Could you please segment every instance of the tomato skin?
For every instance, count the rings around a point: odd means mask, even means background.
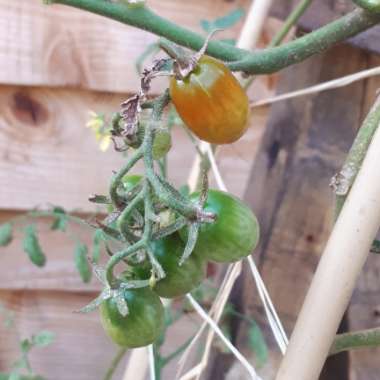
[[[124,295],[128,305],[129,310],[129,314],[125,317],[120,314],[117,308],[116,301],[111,298],[104,301],[100,306],[100,314],[103,327],[109,337],[117,344],[124,347],[133,348],[146,346],[154,342],[161,334],[164,324],[164,308],[158,296],[148,288],[135,289],[125,290]]]
[[[143,176],[136,174],[128,174],[123,177],[121,183],[122,181],[123,188],[126,192],[130,191],[134,187],[140,183],[143,178]]]
[[[170,81],[170,95],[174,105],[179,115],[190,130],[202,140],[216,144],[226,144],[231,143],[239,139],[244,133],[248,127],[249,115],[249,100],[243,88],[227,67],[221,62],[209,56],[203,56],[200,60],[196,69],[183,80],[172,77]]]
[[[195,254],[211,261],[220,262],[232,262],[248,256],[255,248],[259,239],[259,224],[253,212],[239,199],[228,193],[216,190],[209,190],[207,199],[204,210],[216,213],[218,217],[214,223],[205,223],[201,225],[197,242],[194,251]],[[199,199],[199,193],[194,193],[189,196],[193,200]],[[185,238],[188,230],[184,229],[180,231],[181,237]]]
[[[153,289],[160,297],[167,298],[175,298],[186,294],[198,286],[205,276],[206,262],[197,255],[193,254],[179,267],[179,261],[184,251],[185,245],[177,234],[173,234],[162,239],[154,241],[151,245],[153,253],[157,260],[161,265],[166,274],[166,277],[157,282]],[[133,269],[140,278],[146,279],[150,277],[151,272],[149,267],[141,266]]]

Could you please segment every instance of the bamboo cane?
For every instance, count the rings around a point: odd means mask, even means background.
[[[279,369],[276,380],[314,380],[318,378],[334,338],[340,322],[350,300],[355,284],[370,250],[371,245],[380,225],[380,127],[374,136],[356,180],[351,190],[326,246],[296,324],[288,349]]]

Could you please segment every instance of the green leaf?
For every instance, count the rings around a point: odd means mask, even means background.
[[[37,346],[40,347],[45,347],[49,345],[53,342],[55,338],[55,334],[49,331],[42,331],[32,337],[32,343]]]
[[[229,28],[233,26],[243,17],[245,13],[243,9],[241,8],[237,8],[226,15],[222,17],[216,19],[212,21],[202,20],[201,19],[200,24],[203,30],[207,33],[209,33],[216,29],[225,29]]]
[[[188,197],[190,193],[190,187],[186,184],[181,186],[180,186],[178,190],[179,190],[179,191],[184,197]]]
[[[10,223],[6,223],[2,225],[0,225],[0,247],[2,247],[6,246],[10,244],[13,238],[12,233],[12,224]]]
[[[11,372],[9,377],[8,380],[22,380],[22,376],[17,372],[13,371],[14,372]]]
[[[94,233],[93,235],[93,239],[92,258],[93,262],[97,264],[99,262],[101,250],[101,244],[102,242],[107,240],[107,239],[104,233],[101,229],[97,229]]]
[[[46,262],[46,257],[41,248],[36,232],[34,225],[30,225],[25,228],[25,235],[23,241],[23,249],[28,255],[32,263],[39,267],[43,267]]]
[[[252,320],[251,325],[248,331],[248,343],[250,348],[255,355],[256,362],[256,366],[259,368],[263,366],[266,362],[268,358],[268,348],[262,333],[258,325]]]
[[[66,230],[67,224],[67,217],[65,216],[56,216],[51,226],[51,230],[56,231],[58,230],[63,232]]]
[[[87,246],[83,244],[78,242],[75,247],[75,251],[74,256],[75,265],[79,273],[81,278],[84,283],[88,283],[91,279],[92,275],[92,271],[89,262],[87,258],[88,251]]]
[[[380,254],[380,241],[378,240],[374,240],[371,248],[371,252],[373,253]]]
[[[22,353],[27,354],[33,346],[33,342],[28,339],[25,339],[20,342],[20,349]]]

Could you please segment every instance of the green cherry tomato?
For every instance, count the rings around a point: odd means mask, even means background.
[[[206,262],[197,255],[193,254],[179,267],[179,261],[184,251],[185,245],[177,234],[174,234],[159,240],[155,241],[151,244],[153,253],[157,260],[161,265],[166,274],[166,277],[157,282],[153,289],[160,297],[167,298],[173,298],[181,296],[189,292],[198,286],[205,276]],[[146,279],[150,277],[151,273],[150,266],[141,266],[133,268],[135,272],[139,278]]]
[[[122,181],[123,189],[127,192],[131,190],[137,185],[140,183],[143,178],[141,175],[125,175],[122,179]]]
[[[197,68],[184,79],[182,80],[172,77],[170,83],[170,95],[174,105],[179,115],[190,130],[202,140],[216,144],[226,144],[231,143],[239,139],[244,133],[248,127],[249,111],[249,100],[243,88],[227,67],[221,62],[208,56],[203,56],[199,61]]]
[[[360,7],[370,12],[375,13],[380,13],[380,0],[353,0],[355,4],[356,4]]]
[[[109,337],[117,344],[124,347],[133,348],[146,346],[153,343],[160,335],[162,331],[164,323],[164,308],[158,296],[148,288],[135,289],[125,290],[124,295],[129,311],[128,315],[122,316],[119,312],[115,300],[112,298],[106,300],[101,304],[100,309],[101,321],[104,329]]]
[[[217,216],[215,223],[204,223],[200,228],[198,239],[194,251],[195,254],[211,261],[220,262],[232,262],[248,256],[255,248],[259,239],[259,225],[257,220],[251,209],[247,206],[239,199],[228,193],[216,190],[209,190],[207,199],[204,210],[214,212]],[[199,197],[199,193],[195,193],[190,195],[191,200],[197,200]],[[186,238],[187,229],[180,230],[181,237]]]

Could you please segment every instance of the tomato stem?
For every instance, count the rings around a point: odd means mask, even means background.
[[[380,13],[371,13],[361,9],[357,9],[352,12],[329,24],[302,37],[278,47],[270,48],[257,52],[250,52],[219,41],[211,41],[207,48],[207,54],[224,61],[231,62],[229,68],[235,71],[241,71],[251,74],[263,74],[272,73],[294,64],[300,62],[313,55],[326,50],[337,43],[354,36],[372,27],[380,22]],[[146,6],[139,8],[128,8],[122,3],[94,0],[51,0],[50,3],[62,4],[86,10],[153,33],[180,45],[198,51],[202,47],[205,41],[205,37],[180,26],[164,18],[159,16]]]

